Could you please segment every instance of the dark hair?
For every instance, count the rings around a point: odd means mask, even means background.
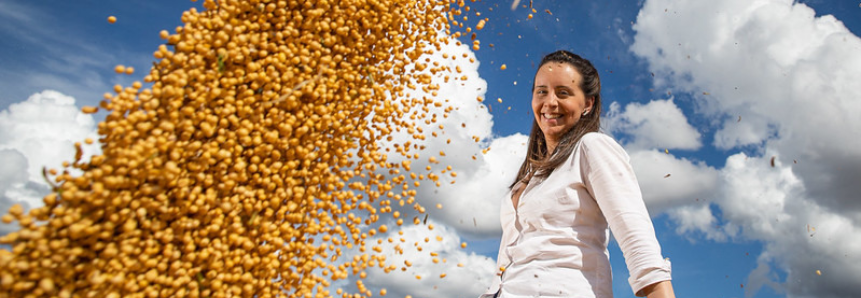
[[[567,51],[560,50],[544,56],[537,69],[550,62],[566,63],[574,67],[583,78],[579,86],[584,93],[586,99],[593,98],[592,110],[580,119],[572,128],[565,132],[553,152],[548,154],[544,135],[534,117],[529,138],[526,156],[519,170],[516,178],[509,188],[513,188],[519,181],[524,181],[533,175],[539,177],[547,177],[570,156],[576,144],[586,133],[598,131],[600,126],[601,98],[600,93],[601,87],[599,74],[591,62],[577,55]],[[533,91],[535,85],[533,78]]]

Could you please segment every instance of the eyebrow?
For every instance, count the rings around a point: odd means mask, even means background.
[[[568,89],[572,89],[572,87],[571,86],[563,85],[559,85],[554,88],[556,89],[563,88]],[[548,86],[544,85],[536,85],[538,86],[534,86],[533,89],[538,88],[549,88]]]

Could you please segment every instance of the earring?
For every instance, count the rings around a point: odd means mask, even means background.
[[[588,115],[589,111],[587,110],[583,112],[582,115],[583,116],[584,116]]]

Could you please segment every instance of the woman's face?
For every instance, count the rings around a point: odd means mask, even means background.
[[[583,78],[571,64],[555,62],[549,62],[540,67],[536,74],[534,90],[532,96],[532,107],[536,121],[544,135],[547,142],[555,146],[566,131],[573,127],[580,119],[583,111],[590,111],[595,98],[586,98],[580,87]]]

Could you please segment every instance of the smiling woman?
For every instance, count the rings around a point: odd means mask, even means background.
[[[594,93],[587,97],[579,86],[583,83],[583,78],[574,66],[565,62],[557,61],[556,56],[560,56],[558,61],[567,55],[563,52],[556,52],[547,58],[536,74],[533,90],[532,108],[535,116],[535,120],[544,136],[548,152],[553,152],[561,139],[567,131],[571,130],[580,119],[587,116],[593,107],[596,100]]]
[[[660,248],[627,154],[612,138],[597,132],[600,115],[600,80],[595,69],[589,61],[567,51],[557,51],[546,56],[540,63],[533,88],[532,107],[535,119],[529,141],[529,150],[516,180],[501,202],[501,218],[503,233],[497,260],[500,271],[484,297],[613,297],[608,247],[609,229],[613,230],[625,257],[631,277],[629,283],[636,296],[661,297],[675,297],[670,282],[670,262],[662,258]]]
[[[518,181],[525,178],[530,171],[529,166],[535,166],[533,174],[542,177],[549,175],[551,170],[561,164],[571,152],[579,139],[588,132],[597,132],[600,124],[601,104],[601,87],[600,78],[596,69],[589,61],[575,54],[565,51],[559,51],[546,55],[541,61],[533,86],[532,106],[534,118],[528,147],[527,158],[530,164],[523,162],[518,173],[518,178],[512,186]],[[565,154],[554,154],[557,150]],[[561,142],[562,148],[556,148]]]

